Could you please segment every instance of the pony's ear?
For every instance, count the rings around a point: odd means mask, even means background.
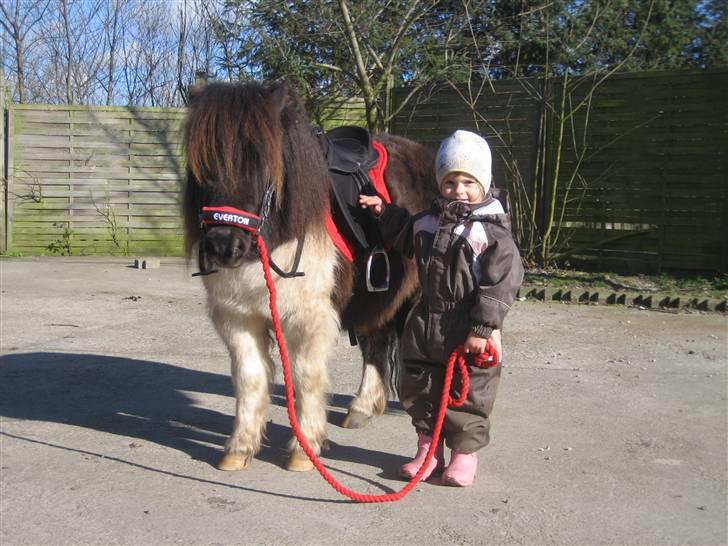
[[[204,88],[204,84],[201,85],[195,84],[188,86],[187,99],[188,97],[188,104],[193,102],[201,95]]]
[[[271,102],[278,112],[282,112],[288,105],[289,99],[289,92],[287,84],[284,82],[278,82],[272,87],[271,92]]]

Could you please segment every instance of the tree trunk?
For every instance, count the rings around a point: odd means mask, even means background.
[[[67,0],[61,0],[61,13],[65,36],[66,48],[65,84],[66,102],[69,105],[73,103],[72,80],[72,73],[73,61],[72,50],[73,50],[70,32],[70,25]]]
[[[373,131],[376,130],[378,114],[377,109],[376,99],[369,75],[368,75],[362,54],[358,38],[355,31],[346,0],[336,0],[341,11],[344,23],[347,40],[354,56],[357,74],[359,81],[359,86],[362,92],[365,104],[366,118],[368,128]]]
[[[115,70],[116,52],[118,36],[117,34],[118,28],[118,22],[120,7],[119,3],[115,2],[112,4],[113,14],[111,23],[109,47],[108,81],[107,90],[107,98],[106,102],[109,106],[113,103],[113,99],[115,79]]]

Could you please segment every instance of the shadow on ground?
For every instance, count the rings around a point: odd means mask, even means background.
[[[178,450],[197,460],[215,465],[221,454],[224,442],[233,426],[232,416],[201,407],[189,393],[211,394],[230,397],[230,411],[233,406],[233,394],[229,376],[179,367],[164,363],[98,355],[38,352],[0,356],[0,416],[7,418],[61,423],[151,442]],[[396,468],[404,461],[401,456],[331,442],[325,456],[327,460],[357,462],[380,468],[383,477],[390,468]],[[291,434],[290,427],[268,422],[264,446],[256,458],[280,466],[286,461],[286,446]],[[283,386],[275,384],[272,395],[273,404],[285,405],[285,392]],[[334,394],[329,402],[336,408],[347,408],[351,396]],[[344,413],[330,411],[330,422],[339,425]]]

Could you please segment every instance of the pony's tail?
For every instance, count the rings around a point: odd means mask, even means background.
[[[398,395],[399,372],[401,368],[400,340],[401,332],[394,328],[390,328],[387,333],[383,357],[381,360],[381,367],[380,372],[382,376],[387,399],[396,399]]]
[[[398,310],[391,322],[388,331],[386,347],[386,356],[383,360],[383,364],[382,377],[385,378],[385,386],[388,398],[395,399],[398,397],[400,374],[402,367],[402,357],[400,349],[400,342],[404,329],[406,319],[415,303],[416,296],[410,296]]]
[[[409,300],[400,308],[392,319],[374,331],[367,334],[357,334],[356,338],[359,344],[365,362],[375,363],[378,372],[381,377],[387,400],[398,399],[398,388],[401,365],[400,341],[406,318],[412,306],[413,301]],[[378,409],[384,411],[383,407]]]

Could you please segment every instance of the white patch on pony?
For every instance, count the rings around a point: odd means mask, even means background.
[[[274,373],[274,366],[269,354],[269,341],[266,325],[258,320],[252,320],[230,315],[221,308],[214,308],[211,313],[212,321],[227,347],[231,358],[231,377],[236,398],[234,426],[233,431],[225,446],[225,452],[239,454],[247,457],[253,455],[259,450],[265,422],[265,415],[269,401],[270,387]]]
[[[317,454],[325,441],[326,410],[325,395],[329,385],[326,365],[339,333],[338,313],[333,307],[331,296],[335,284],[336,250],[323,227],[307,234],[299,267],[305,276],[285,279],[273,273],[277,294],[278,309],[293,371],[298,416],[302,431]],[[274,366],[269,354],[269,331],[272,327],[268,293],[261,263],[257,260],[235,269],[220,268],[219,272],[202,278],[207,290],[209,312],[215,327],[230,351],[232,372],[236,398],[236,414],[234,431],[226,444],[226,452],[255,453],[259,450],[269,399],[269,387],[275,375]],[[290,241],[271,251],[272,260],[283,270],[289,271],[295,259],[297,241]],[[290,450],[298,449],[293,438]]]

